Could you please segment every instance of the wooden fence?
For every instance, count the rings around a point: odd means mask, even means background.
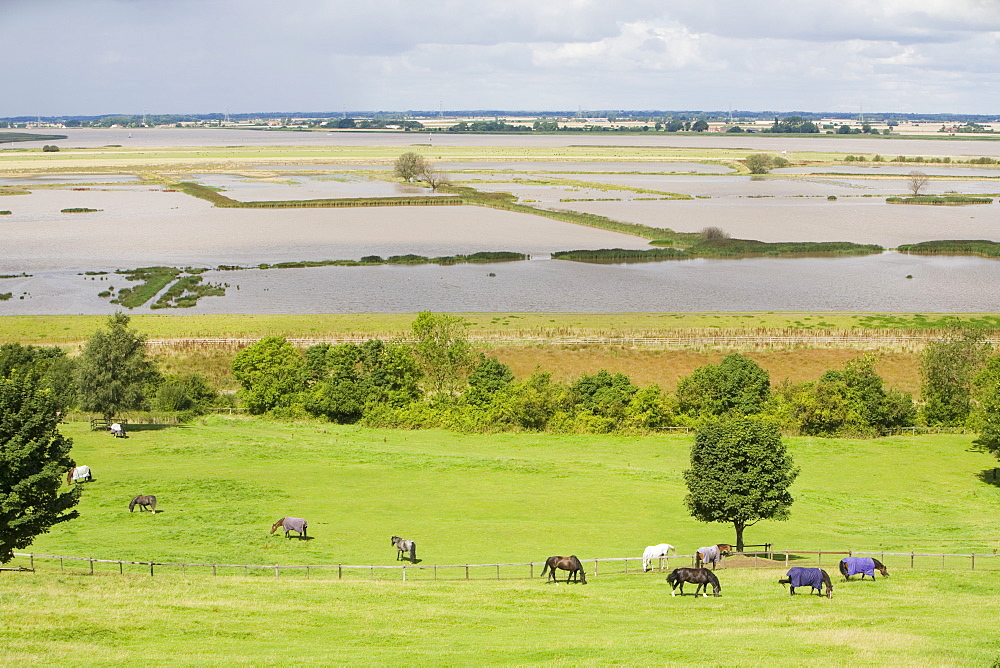
[[[88,574],[170,574],[228,576],[262,576],[280,578],[355,580],[419,580],[468,581],[533,579],[541,575],[545,561],[505,563],[440,565],[436,564],[366,565],[330,564],[295,565],[257,564],[199,564],[172,562],[117,560],[15,552],[9,570],[35,571],[39,566],[54,570],[57,562],[60,571]],[[722,562],[719,567],[787,569],[792,566],[824,567],[834,569],[843,556],[874,556],[890,569],[958,569],[1000,571],[999,555],[995,553],[952,554],[905,552],[777,550],[768,552],[738,554]],[[603,575],[643,574],[641,557],[581,559],[589,579]],[[694,563],[694,555],[677,555],[655,559],[651,564],[651,572],[661,573]],[[560,578],[567,573],[559,571]]]

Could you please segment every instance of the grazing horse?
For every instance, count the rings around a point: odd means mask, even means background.
[[[92,481],[92,475],[89,466],[81,465],[70,469],[68,472],[66,481],[68,485],[74,482]]]
[[[129,504],[129,508],[130,512],[133,512],[135,507],[139,506],[141,512],[148,509],[155,515],[156,509],[156,497],[153,495],[137,495]]]
[[[884,577],[888,578],[889,576],[887,569],[879,560],[872,557],[847,557],[842,559],[838,568],[847,581],[852,576],[860,573],[863,581],[866,574],[875,580],[875,570],[878,570]]]
[[[711,563],[713,571],[715,569],[716,563],[721,561],[725,556],[729,556],[732,552],[732,546],[728,544],[717,544],[717,545],[699,548],[696,553],[696,565],[705,565]]]
[[[786,584],[790,585],[790,595],[795,595],[795,587],[808,587],[816,591],[817,595],[823,596],[822,587],[826,587],[826,598],[832,598],[832,582],[828,573],[824,570],[817,568],[793,567],[786,572],[787,577],[778,581],[781,584]]]
[[[546,561],[541,574],[544,578],[547,570],[549,574],[549,580],[557,582],[556,573],[556,569],[564,570],[569,572],[566,582],[568,584],[571,580],[575,582],[579,581],[583,584],[587,583],[584,569],[580,561],[574,554],[568,557],[556,556],[549,557]]]
[[[280,528],[284,529],[286,538],[290,538],[290,532],[294,531],[299,534],[298,539],[307,538],[307,521],[301,518],[285,517],[275,522],[271,529],[270,533],[272,534]]]
[[[406,558],[402,555],[409,552],[409,559],[412,563],[416,561],[416,545],[415,541],[407,540],[397,536],[391,536],[391,544],[397,548],[397,561]]]
[[[671,555],[669,554],[676,554],[676,548],[669,544],[663,544],[646,547],[643,553],[643,571],[648,572],[651,568],[651,560]]]
[[[721,586],[717,577],[712,570],[704,568],[677,568],[670,573],[666,579],[670,583],[672,588],[671,595],[675,597],[678,586],[683,597],[683,585],[685,582],[697,584],[695,595],[696,597],[701,590],[702,596],[707,597],[707,588],[710,584],[713,589],[713,596],[721,596]]]

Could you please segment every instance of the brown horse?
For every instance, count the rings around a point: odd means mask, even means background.
[[[139,505],[140,512],[149,509],[154,515],[156,512],[156,497],[153,495],[138,495],[130,502],[129,507],[130,512],[133,512],[135,507]]]
[[[580,561],[574,554],[568,557],[556,556],[549,557],[546,561],[541,574],[544,578],[547,570],[549,574],[549,580],[553,581],[557,581],[555,573],[556,569],[564,570],[569,572],[566,582],[575,581],[586,585],[586,578],[584,569]]]
[[[710,563],[714,571],[716,563],[720,561],[725,557],[731,555],[733,549],[731,544],[718,544],[713,546],[698,548],[695,559],[697,568]]]
[[[711,586],[713,590],[713,596],[721,596],[721,586],[717,577],[712,571],[704,568],[677,568],[667,576],[667,581],[672,585],[671,595],[675,597],[678,586],[683,597],[683,586],[685,582],[696,584],[695,597],[700,593],[707,598],[707,587]]]

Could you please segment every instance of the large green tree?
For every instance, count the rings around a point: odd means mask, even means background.
[[[41,388],[37,379],[28,374],[15,372],[9,378],[0,378],[0,563],[7,563],[13,556],[13,551],[28,547],[35,537],[46,532],[54,525],[77,517],[78,513],[73,508],[79,500],[82,489],[78,486],[68,491],[60,491],[63,479],[75,463],[70,456],[72,442],[60,434],[57,428],[59,403],[51,390]]]
[[[776,426],[751,418],[740,417],[711,423],[698,430],[691,452],[691,467],[683,473],[689,492],[684,500],[691,515],[700,521],[731,523],[735,529],[737,552],[743,549],[744,530],[762,520],[786,520],[793,500],[789,488],[799,473],[786,450]]]
[[[925,421],[930,425],[960,426],[965,424],[973,405],[972,398],[973,380],[983,367],[992,349],[979,332],[968,331],[931,342],[924,350],[921,361],[923,412]]]
[[[408,152],[399,156],[394,164],[394,171],[397,176],[407,182],[411,181],[422,176],[427,169],[428,165],[424,157],[414,152]]]
[[[263,338],[239,352],[234,358],[232,365],[233,375],[241,385],[240,397],[249,412],[256,414],[262,414],[274,409],[291,405],[300,391],[304,389],[307,375],[305,361],[299,351],[283,337],[274,336]]]
[[[428,311],[424,311],[419,313],[412,325],[412,331],[415,338],[414,351],[417,360],[423,372],[431,393],[439,398],[453,396],[464,388],[468,377],[476,364],[477,360],[465,335],[469,323],[461,317],[448,314],[435,314]]]
[[[146,406],[146,396],[154,391],[160,377],[154,361],[148,357],[145,345],[145,337],[137,333],[129,327],[129,317],[119,311],[108,319],[108,329],[95,332],[85,345],[77,366],[77,378],[80,406],[84,410],[99,413],[107,420],[124,411],[141,410]]]
[[[718,365],[706,365],[698,368],[690,375],[679,380],[676,392],[679,411],[695,417],[702,416],[721,416],[729,413],[754,414],[761,412],[770,394],[770,380],[767,372],[752,359],[736,353],[728,354]]]

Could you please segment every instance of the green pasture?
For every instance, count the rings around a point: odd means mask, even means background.
[[[471,324],[468,334],[505,336],[526,335],[543,337],[586,336],[666,335],[683,330],[741,330],[748,333],[767,334],[767,330],[816,330],[873,329],[907,331],[945,330],[962,326],[1000,328],[1000,316],[990,313],[936,314],[767,312],[689,312],[685,313],[456,313]],[[360,336],[407,336],[416,314],[371,313],[367,314],[312,314],[294,315],[272,314],[130,314],[132,327],[152,339],[202,337],[253,338],[273,335],[300,338],[341,335]],[[82,342],[106,324],[107,316],[40,315],[40,316],[0,316],[0,343],[69,344]]]
[[[886,556],[892,578],[845,583],[835,574],[834,599],[789,595],[777,582],[785,568],[723,568],[721,598],[671,597],[662,573],[601,572],[584,585],[553,584],[512,571],[495,581],[490,570],[475,571],[471,580],[431,581],[430,570],[412,570],[404,583],[399,570],[338,580],[335,568],[322,572],[224,571],[159,567],[152,578],[143,567],[98,564],[92,576],[87,563],[36,559],[36,573],[0,572],[0,661],[7,665],[274,663],[367,664],[405,661],[412,665],[571,664],[990,665],[1000,656],[996,600],[1000,587],[1000,559],[977,558],[975,573],[962,560],[916,559]],[[96,480],[87,484],[78,518],[37,539],[32,552],[76,556],[199,563],[396,565],[393,533],[417,540],[419,565],[540,561],[552,554],[574,553],[583,558],[638,556],[647,544],[670,541],[684,554],[701,545],[732,540],[731,527],[694,522],[681,507],[690,436],[623,437],[522,434],[464,435],[438,431],[391,431],[313,423],[287,423],[214,417],[188,426],[133,430],[125,441],[76,423],[64,424],[78,462],[92,466]],[[871,550],[995,554],[1000,488],[982,479],[996,460],[968,449],[972,436],[940,435],[863,440],[792,438],[787,443],[802,473],[792,489],[796,502],[788,522],[764,522],[748,531],[748,542],[773,542],[777,549]],[[268,535],[271,522],[285,514],[307,517],[311,541]],[[158,495],[160,513],[128,513],[128,500],[139,492]]]
[[[731,570],[719,573],[723,588],[721,598],[671,597],[662,574],[619,576],[591,580],[586,586],[524,581],[455,583],[286,581],[233,577],[218,579],[2,574],[0,584],[0,660],[6,665],[263,665],[286,664],[349,665],[675,665],[991,666],[1000,655],[1000,644],[995,633],[1000,575],[918,571],[894,574],[889,580],[844,583],[836,576],[833,600],[800,594],[792,599],[777,581],[782,570]]]
[[[418,556],[425,565],[539,561],[552,554],[571,553],[588,558],[639,556],[646,545],[669,541],[685,553],[701,545],[734,541],[731,526],[695,522],[684,511],[682,470],[687,467],[692,435],[638,437],[531,434],[468,435],[441,431],[377,430],[323,423],[281,423],[258,419],[212,417],[191,425],[131,430],[129,439],[115,439],[82,423],[65,424],[77,462],[91,466],[97,481],[87,484],[78,519],[36,539],[32,552],[125,560],[245,564],[393,564],[396,555],[388,540],[394,534],[418,541]],[[996,530],[1000,488],[980,479],[997,462],[988,455],[969,451],[973,435],[936,435],[868,440],[792,438],[787,442],[801,474],[792,490],[796,500],[789,522],[762,522],[746,532],[748,543],[772,543],[780,550],[853,550],[990,553],[1000,547]],[[307,517],[313,540],[301,541],[267,535],[272,522],[285,515]],[[161,513],[128,513],[127,504],[137,494],[156,494]]]

